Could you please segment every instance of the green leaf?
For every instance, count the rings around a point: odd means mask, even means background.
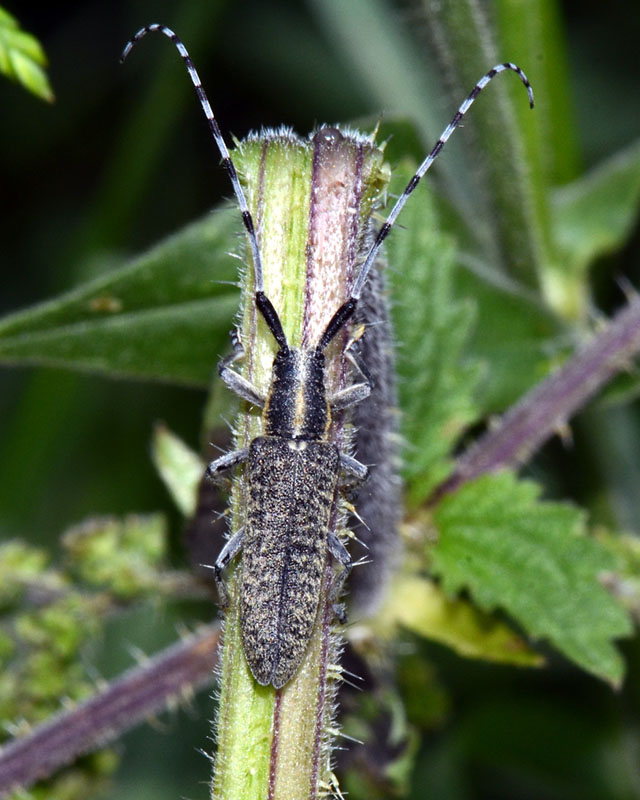
[[[44,69],[47,64],[46,56],[40,44],[36,38],[19,29],[19,23],[16,19],[0,6],[0,71],[26,88],[39,97],[50,102],[54,101],[54,96]]]
[[[425,579],[415,576],[403,576],[401,580],[397,581],[385,611],[410,630],[422,636],[446,645],[462,656],[521,666],[540,666],[543,662],[542,657],[530,649],[524,640],[504,623],[480,611],[464,599],[448,598],[439,586]]]
[[[452,291],[452,274],[454,267],[454,250],[450,239],[438,232],[432,198],[425,187],[419,187],[404,211],[403,230],[396,230],[388,245],[391,281],[394,285],[394,317],[398,342],[402,343],[398,352],[399,389],[403,414],[403,432],[407,445],[404,453],[407,479],[411,501],[417,504],[449,472],[449,456],[453,444],[467,425],[476,418],[477,412],[472,396],[479,376],[479,364],[463,360],[463,355],[473,317],[473,307],[468,303],[455,302]],[[397,186],[410,177],[411,169],[400,170]]]
[[[548,213],[546,192],[540,190],[542,182],[537,162],[528,151],[526,134],[535,123],[524,88],[516,76],[506,74],[498,77],[470,112],[465,124],[474,131],[475,136],[458,134],[450,157],[455,158],[467,173],[464,180],[469,187],[466,208],[456,199],[456,206],[473,236],[476,251],[481,251],[485,263],[499,266],[500,271],[518,279],[532,289],[537,286],[538,274],[549,257],[547,245]],[[507,58],[489,7],[472,0],[444,0],[436,4],[424,0],[419,4],[444,78],[453,112],[482,76],[497,63],[519,59],[510,49]],[[535,88],[535,74],[530,74],[533,64],[519,62]]]
[[[483,477],[462,487],[459,491],[443,500],[434,515],[440,539],[431,552],[434,573],[442,577],[445,591],[453,593],[467,588],[482,608],[488,610],[502,608],[521,624],[532,637],[547,639],[566,656],[585,669],[617,686],[623,677],[623,662],[611,640],[632,633],[629,617],[598,581],[600,573],[610,568],[615,561],[597,541],[585,535],[584,516],[580,511],[566,504],[539,501],[540,488],[532,482],[519,481],[509,472]]]
[[[161,477],[178,508],[185,517],[189,517],[196,512],[198,487],[204,471],[205,465],[196,453],[174,434],[169,431],[164,425],[157,425],[154,433],[152,445],[152,459]]]
[[[596,258],[614,251],[624,243],[631,231],[638,214],[640,203],[640,140],[567,186],[557,190],[554,195],[555,212],[553,216],[556,240],[565,254],[566,271],[582,274]]]
[[[472,297],[477,308],[473,334],[465,348],[468,356],[488,365],[475,396],[482,415],[500,413],[548,375],[566,353],[567,338],[557,319],[542,305],[539,298],[516,292],[512,286],[499,285],[468,269],[460,269],[455,274],[456,294],[462,297]]]
[[[125,266],[79,287],[57,298],[0,319],[0,363],[39,364],[147,379],[151,378],[204,387],[208,385],[218,356],[227,346],[226,341],[232,318],[239,302],[239,292],[220,281],[235,281],[236,266],[227,253],[237,229],[238,215],[236,209],[221,209],[184,229]]]

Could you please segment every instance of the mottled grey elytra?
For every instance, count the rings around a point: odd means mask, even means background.
[[[331,394],[325,384],[325,351],[354,317],[368,276],[383,243],[409,197],[483,88],[500,72],[513,70],[524,84],[533,108],[533,91],[523,71],[513,63],[498,64],[478,81],[396,202],[386,220],[359,260],[348,299],[337,308],[315,342],[299,348],[290,347],[277,311],[265,293],[262,259],[254,224],[238,175],[190,56],[176,34],[165,26],[153,24],[139,30],[126,46],[121,59],[126,58],[134,44],[150,32],[160,32],[173,42],[185,63],[238,201],[252,256],[255,305],[277,343],[270,385],[266,394],[231,367],[246,355],[237,332],[231,335],[235,352],[220,363],[219,373],[228,388],[262,411],[263,431],[246,448],[227,453],[210,464],[206,473],[213,478],[238,465],[244,465],[248,490],[245,526],[232,534],[215,563],[215,574],[223,604],[226,594],[221,571],[242,551],[240,598],[242,639],[245,655],[253,676],[261,684],[281,688],[294,677],[305,655],[317,616],[324,569],[330,554],[341,567],[341,575],[333,579],[332,600],[353,565],[347,549],[330,527],[331,516],[340,488],[364,482],[369,468],[340,450],[328,437],[332,414],[367,400],[373,387],[366,364],[360,362],[344,339],[342,355],[350,365],[353,383]],[[314,151],[329,159],[349,142],[357,145],[365,140],[324,125],[310,138]]]

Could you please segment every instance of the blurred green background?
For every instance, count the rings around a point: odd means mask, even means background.
[[[7,81],[0,80],[1,268],[0,310],[5,313],[49,297],[115,265],[201,215],[231,193],[179,58],[166,41],[151,39],[138,48],[123,68],[117,62],[123,44],[143,23],[162,22],[179,31],[199,69],[224,132],[240,138],[261,126],[290,125],[303,134],[321,122],[347,121],[381,112],[408,111],[402,96],[388,109],[355,69],[346,43],[331,33],[318,2],[99,2],[9,5],[23,27],[43,41],[57,102],[49,107]],[[537,673],[463,661],[437,645],[426,646],[447,696],[448,713],[424,734],[410,797],[446,800],[544,798],[640,799],[640,650],[636,641],[624,645],[631,672],[620,694],[551,656],[551,669]],[[148,459],[152,425],[159,419],[197,448],[205,393],[45,369],[21,369],[0,371],[0,537],[20,537],[55,548],[60,531],[90,515],[163,510],[174,520],[176,564],[182,559],[178,518]],[[620,0],[609,2],[564,2],[562,7],[582,162],[587,168],[635,139],[640,131],[639,81],[640,5]],[[123,798],[206,797],[210,765],[195,749],[206,746],[213,703],[204,695],[195,700],[191,714],[175,713],[160,730],[149,727],[126,736],[117,784],[103,796]],[[111,627],[100,663],[107,678],[131,664],[127,642],[151,651],[174,639],[180,613],[170,618],[131,614]],[[561,476],[557,493],[573,492],[582,502],[597,486],[598,476],[582,468],[580,452],[567,454],[556,442],[541,452],[531,470]],[[597,266],[595,292],[606,312],[621,300],[615,279],[622,275],[638,286],[640,241],[637,230],[623,252]],[[415,26],[415,18],[408,2],[396,4],[398,33]],[[431,110],[438,131],[451,116],[445,103]],[[624,501],[621,525],[632,524],[638,503]],[[633,496],[638,467],[623,476]],[[371,30],[371,64],[376,64],[377,31]]]

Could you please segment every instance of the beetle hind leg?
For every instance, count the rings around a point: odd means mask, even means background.
[[[353,564],[350,554],[338,536],[334,533],[330,532],[328,538],[328,548],[331,554],[339,565],[339,570],[334,577],[329,592],[329,600],[332,604],[335,615],[339,622],[344,625],[347,621],[346,609],[344,603],[338,602],[345,583],[351,571]]]

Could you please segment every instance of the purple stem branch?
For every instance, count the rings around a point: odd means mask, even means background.
[[[633,358],[640,350],[640,298],[632,296],[626,306],[613,317],[609,324],[554,373],[530,391],[500,419],[497,425],[493,427],[456,460],[452,474],[434,490],[428,502],[432,505],[444,495],[453,492],[463,484],[483,474],[521,465],[554,434],[561,430],[573,414],[585,405],[589,399],[617,373],[628,368]]]
[[[129,670],[105,689],[72,709],[63,711],[38,726],[25,737],[13,740],[0,750],[0,797],[5,797],[11,792],[45,778],[83,754],[104,746],[151,715],[165,708],[170,699],[210,682],[217,658],[220,630],[218,625],[210,625],[169,647],[145,663]]]

